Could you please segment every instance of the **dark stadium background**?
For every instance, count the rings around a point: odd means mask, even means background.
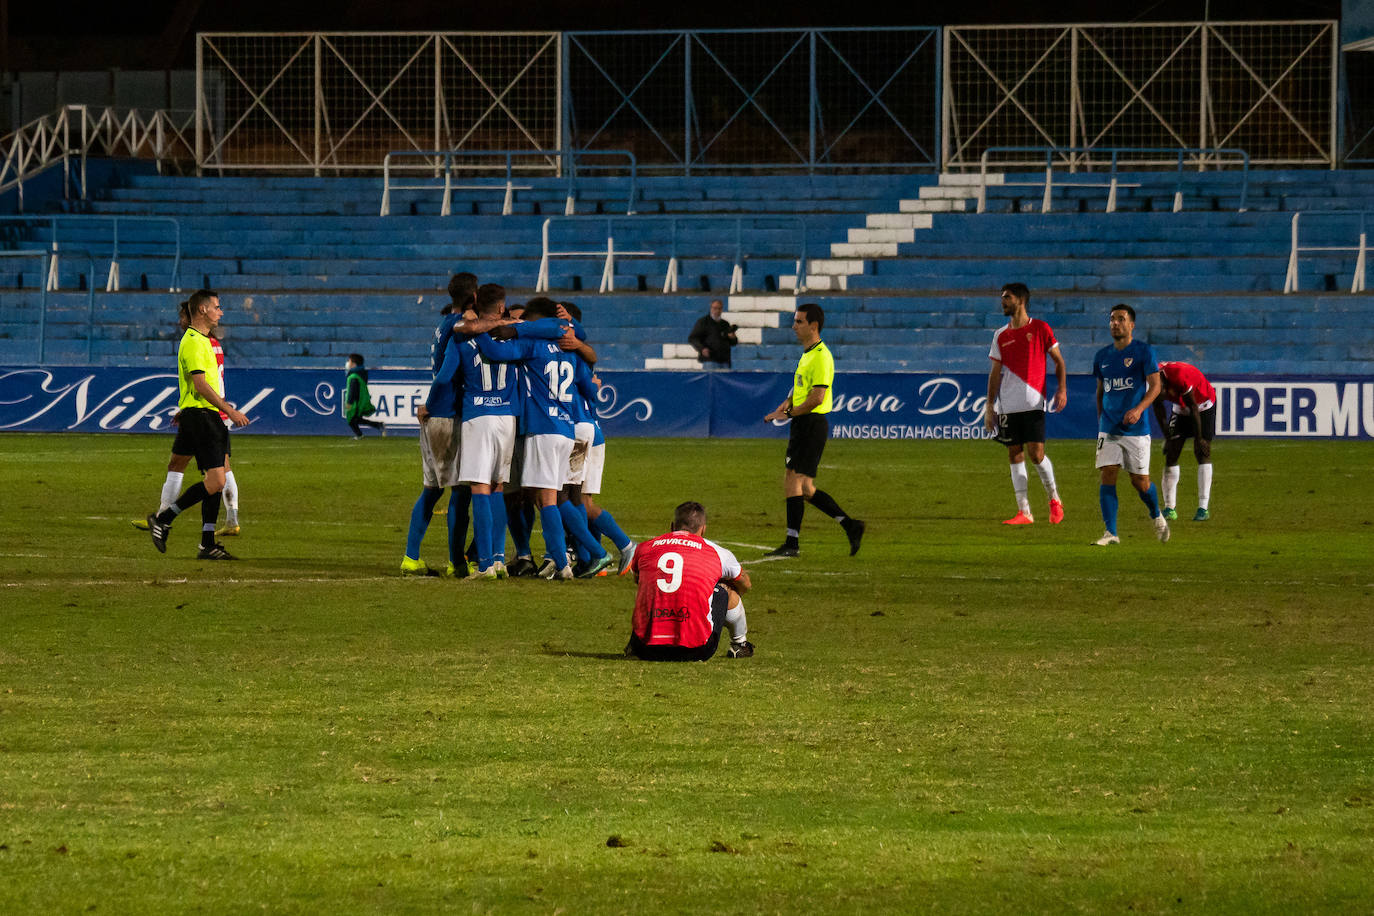
[[[194,66],[194,34],[198,31],[285,31],[400,30],[404,31],[561,30],[886,26],[1041,22],[1194,21],[1198,20],[1331,19],[1340,17],[1341,0],[1130,0],[1126,2],[977,0],[958,4],[852,4],[821,0],[740,3],[723,0],[665,3],[625,0],[574,3],[555,0],[521,0],[479,3],[444,0],[340,0],[330,3],[296,3],[279,0],[143,0],[137,3],[95,2],[46,3],[0,0],[0,70],[172,69]]]

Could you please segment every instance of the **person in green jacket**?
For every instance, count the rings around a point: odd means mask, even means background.
[[[386,431],[384,423],[367,419],[375,410],[370,398],[367,380],[367,372],[364,366],[364,357],[356,353],[350,355],[346,366],[347,372],[344,394],[344,414],[355,440],[363,438],[361,426],[366,425],[379,430],[384,438]]]

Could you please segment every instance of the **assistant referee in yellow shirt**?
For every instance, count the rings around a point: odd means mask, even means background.
[[[768,422],[790,419],[790,432],[785,462],[786,541],[768,556],[795,557],[799,555],[799,533],[807,501],[840,523],[848,538],[851,557],[858,552],[866,525],[863,521],[848,516],[828,493],[816,488],[814,480],[829,433],[828,414],[832,407],[833,357],[820,336],[824,323],[824,312],[818,304],[803,304],[795,313],[792,328],[803,351],[798,363],[791,395],[763,419]]]

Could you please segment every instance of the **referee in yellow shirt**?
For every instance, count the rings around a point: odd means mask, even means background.
[[[230,560],[235,559],[214,538],[226,475],[226,460],[229,446],[228,431],[220,417],[221,410],[237,428],[248,425],[248,417],[225,400],[222,391],[223,380],[210,338],[211,330],[217,326],[223,314],[218,294],[203,288],[192,295],[185,306],[188,325],[178,349],[179,400],[178,431],[172,452],[194,456],[204,479],[189,488],[167,509],[147,516],[147,524],[155,549],[164,553],[173,520],[184,511],[200,503],[203,528],[197,558],[208,560]]]
[[[799,557],[799,533],[807,501],[840,523],[848,538],[851,557],[858,552],[866,525],[863,521],[848,516],[828,493],[816,488],[814,480],[829,433],[828,414],[832,407],[833,357],[820,336],[824,323],[824,312],[818,304],[803,304],[795,313],[792,328],[803,351],[798,363],[791,395],[763,419],[768,422],[790,419],[790,432],[785,461],[786,540],[767,556]]]

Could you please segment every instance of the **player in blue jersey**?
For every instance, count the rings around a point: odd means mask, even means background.
[[[432,374],[438,374],[444,358],[447,343],[457,322],[463,319],[464,313],[474,308],[478,286],[478,279],[474,274],[467,272],[460,272],[450,279],[447,289],[451,301],[440,311],[441,318],[433,333],[430,349],[431,369]]]
[[[470,321],[463,314],[475,304],[476,276],[462,272],[451,279],[448,288],[451,300],[441,313],[441,319],[433,334],[430,351],[432,369],[436,377],[425,405],[418,409],[423,490],[412,509],[401,570],[402,575],[438,575],[420,557],[421,544],[435,508],[447,487],[452,490],[446,517],[449,540],[449,560],[443,575],[462,578],[468,572],[462,553],[466,534],[470,490],[459,483],[460,421],[461,376],[456,376],[456,362],[442,382],[438,379],[455,329],[472,333],[488,330],[498,322],[488,320]]]
[[[1148,409],[1161,392],[1160,371],[1151,347],[1143,341],[1134,340],[1135,312],[1130,305],[1118,304],[1110,312],[1109,326],[1113,344],[1098,351],[1093,361],[1093,373],[1097,381],[1096,392],[1099,431],[1097,441],[1096,467],[1100,469],[1100,505],[1105,527],[1105,534],[1094,543],[1099,547],[1121,543],[1117,531],[1118,504],[1116,486],[1119,470],[1124,467],[1140,497],[1148,509],[1160,541],[1167,541],[1171,533],[1160,509],[1156,489],[1149,479],[1150,435]]]
[[[503,487],[509,479],[517,429],[517,417],[521,409],[518,366],[508,362],[492,361],[482,355],[481,347],[490,338],[483,336],[466,338],[453,344],[459,355],[464,384],[460,480],[471,488],[473,525],[478,556],[478,576],[489,579],[506,578],[505,543],[507,520]],[[498,318],[504,309],[505,289],[497,284],[485,284],[477,290],[476,312],[479,318]]]
[[[590,364],[579,357],[576,368],[572,412],[575,423],[575,447],[570,463],[569,481],[565,489],[566,502],[559,502],[561,511],[576,511],[594,538],[609,537],[620,555],[618,571],[622,574],[628,571],[633,552],[633,543],[620,528],[613,516],[595,503],[593,496],[600,493],[605,461],[605,439],[595,412],[598,385]],[[559,303],[574,322],[581,322],[581,309],[571,302]],[[584,573],[592,558],[583,549],[578,554]]]
[[[575,374],[575,359],[566,348],[579,348],[574,333],[570,331],[561,342],[526,338],[526,333],[540,327],[545,319],[553,317],[553,304],[547,300],[527,302],[520,338],[506,342],[478,342],[483,355],[490,359],[521,362],[523,383],[522,425],[525,437],[521,484],[535,495],[548,556],[538,571],[542,578],[572,579],[573,573],[567,559],[567,545],[563,530],[565,519],[558,506],[558,496],[566,484],[570,457],[574,442],[574,425],[569,411]],[[567,517],[568,528],[593,558],[587,574],[593,575],[610,564],[608,556],[577,517]]]

